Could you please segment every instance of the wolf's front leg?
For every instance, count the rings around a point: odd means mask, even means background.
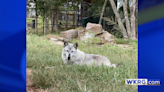
[[[63,63],[65,64],[69,63],[67,61],[63,59]]]

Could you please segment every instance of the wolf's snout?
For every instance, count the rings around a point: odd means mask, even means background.
[[[70,55],[69,53],[68,60],[70,60]]]

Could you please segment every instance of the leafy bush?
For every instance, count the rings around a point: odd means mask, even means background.
[[[116,18],[112,17],[106,17],[102,18],[106,21],[107,21],[107,25],[112,26],[114,27],[110,30],[110,29],[106,30],[117,38],[123,38],[123,33],[122,35],[121,30],[117,22]]]

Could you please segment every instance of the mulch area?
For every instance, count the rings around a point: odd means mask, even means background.
[[[26,92],[48,92],[43,89],[38,89],[32,86],[32,79],[31,81],[30,77],[32,74],[32,69],[28,69],[27,67],[26,72]]]

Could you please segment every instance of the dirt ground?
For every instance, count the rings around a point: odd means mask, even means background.
[[[31,81],[30,77],[32,74],[32,70],[27,68],[26,71],[26,92],[49,92],[44,90],[45,89],[38,89],[32,86],[32,79]]]

